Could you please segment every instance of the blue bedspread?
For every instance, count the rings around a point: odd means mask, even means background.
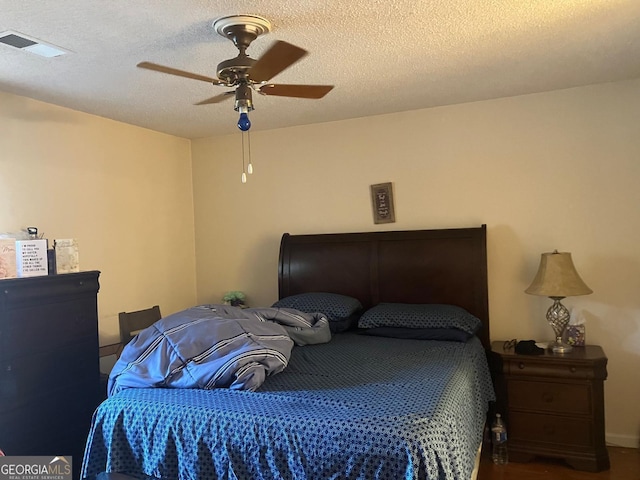
[[[475,337],[467,343],[397,339],[346,334],[336,335],[329,343],[294,348],[288,367],[276,376],[268,377],[258,391],[173,389],[130,389],[120,392],[103,403],[95,414],[83,466],[83,478],[92,478],[100,471],[122,472],[135,476],[146,475],[175,480],[232,479],[440,479],[469,479],[476,451],[480,444],[488,403],[494,396],[483,347]]]

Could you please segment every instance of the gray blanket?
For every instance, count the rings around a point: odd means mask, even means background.
[[[108,393],[112,395],[125,388],[165,387],[170,388],[226,388],[255,390],[262,384],[267,376],[280,372],[287,366],[293,346],[328,342],[331,337],[327,318],[321,314],[308,314],[293,309],[275,308],[253,308],[245,309],[224,305],[201,305],[167,316],[139,333],[125,348],[112,370],[109,378]]]

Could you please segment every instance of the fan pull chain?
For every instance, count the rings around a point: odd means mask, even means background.
[[[241,139],[242,145],[242,170],[241,181],[243,184],[247,182],[247,177],[245,171],[245,149],[244,147],[245,143],[244,139],[245,133],[246,132],[242,131]]]
[[[242,183],[247,183],[247,173],[252,175],[253,171],[253,167],[251,161],[250,133],[251,132],[246,131],[242,131],[241,141],[242,143],[242,174],[241,179]],[[245,142],[247,146],[246,153],[245,152]],[[246,143],[245,140],[245,132],[246,134]]]
[[[247,136],[248,156],[248,162],[247,171],[248,175],[253,173],[253,168],[251,158],[251,150],[250,135],[250,131],[247,131]]]

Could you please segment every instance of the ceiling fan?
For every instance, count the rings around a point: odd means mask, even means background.
[[[283,41],[277,41],[257,60],[247,56],[246,51],[254,39],[271,31],[271,24],[267,19],[254,15],[230,15],[214,20],[213,27],[217,33],[233,42],[240,52],[236,57],[223,61],[217,65],[216,78],[189,72],[149,62],[140,62],[137,67],[206,82],[223,87],[235,87],[235,90],[225,92],[199,102],[194,105],[202,105],[218,103],[235,96],[234,109],[240,113],[238,127],[246,132],[251,126],[247,113],[253,109],[252,90],[264,95],[317,99],[324,97],[334,86],[328,85],[271,84],[267,82],[276,75],[292,65],[308,53],[304,49]]]

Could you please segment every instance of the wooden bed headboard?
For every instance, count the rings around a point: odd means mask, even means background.
[[[280,298],[306,292],[329,292],[351,296],[359,299],[365,309],[382,302],[409,303],[436,303],[457,305],[464,308],[482,320],[483,326],[478,335],[486,349],[490,349],[488,300],[486,238],[486,225],[472,228],[307,235],[283,235],[280,248],[278,285]]]

